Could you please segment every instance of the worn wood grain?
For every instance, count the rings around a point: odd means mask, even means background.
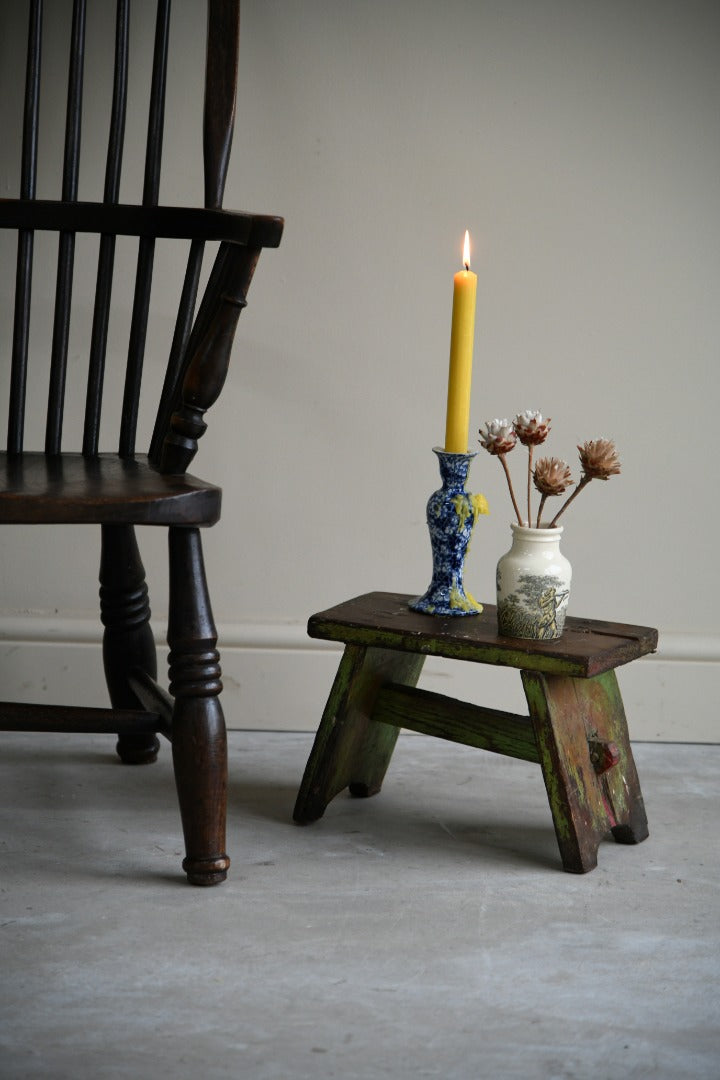
[[[373,719],[376,700],[382,686],[389,682],[414,686],[422,669],[424,657],[399,654],[385,650],[348,646],[345,650],[319,727],[296,801],[293,820],[304,825],[322,817],[326,807],[337,794],[348,787],[353,795],[365,797],[379,793],[399,732],[398,727]]]
[[[420,733],[536,763],[540,761],[532,725],[529,718],[460,701],[416,687],[400,686],[391,683],[382,687],[378,693],[372,719]]]
[[[487,606],[481,615],[459,619],[428,616],[411,611],[405,594],[369,593],[311,617],[307,630],[312,637],[345,642],[345,651],[314,744],[296,803],[295,820],[308,823],[321,816],[330,800],[352,782],[359,761],[374,762],[383,777],[396,739],[387,731],[410,730],[540,764],[564,870],[582,874],[596,867],[599,842],[611,834],[619,843],[638,843],[648,835],[647,820],[631,749],[624,710],[614,668],[655,650],[658,631],[648,627],[576,618],[567,620],[565,633],[559,641],[544,642],[502,638],[497,633],[494,607]],[[460,701],[415,686],[426,654],[519,669],[530,713],[529,718]],[[379,790],[378,783],[366,786],[367,795]],[[402,661],[418,663],[403,671]]]
[[[615,673],[611,671],[591,680],[582,680],[523,671],[522,678],[537,739],[542,769],[563,865],[569,872],[584,873],[596,867],[599,842],[611,834],[621,843],[638,843],[648,836],[647,819],[629,740],[626,720]],[[612,745],[618,762],[598,774],[594,759],[594,748],[598,741]]]
[[[220,516],[221,489],[190,475],[166,476],[150,467],[144,454],[130,459],[120,459],[111,453],[88,458],[76,453],[53,456],[27,452],[18,456],[0,455],[0,523],[90,524],[119,523],[154,525],[213,525]]]
[[[406,651],[515,668],[589,678],[656,650],[658,634],[654,628],[568,617],[563,637],[555,641],[534,641],[500,637],[497,631],[496,611],[494,605],[485,605],[482,614],[465,618],[437,617],[411,611],[407,605],[411,597],[402,593],[369,593],[312,616],[307,626],[310,637],[360,644],[372,644]]]

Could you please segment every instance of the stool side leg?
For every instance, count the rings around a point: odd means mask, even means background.
[[[297,823],[306,824],[319,819],[332,799],[348,786],[355,796],[370,796],[380,791],[399,733],[399,728],[372,719],[376,696],[381,686],[389,682],[413,686],[417,683],[425,656],[369,647],[346,645],[313,746],[298,794],[293,817]]]
[[[638,776],[632,752],[624,707],[615,671],[612,670],[590,681],[586,691],[589,701],[591,731],[604,741],[615,743],[619,753],[619,762],[600,777],[600,783],[610,819],[613,838],[620,843],[637,845],[649,836],[648,823]]]
[[[544,675],[523,671],[522,678],[538,745],[540,759],[564,869],[570,872],[584,873],[596,867],[598,844],[612,833],[617,842],[636,843],[647,837],[647,821],[629,740],[622,700],[614,671],[589,679],[577,679],[565,676]],[[590,757],[589,740],[614,743],[619,751],[618,763],[599,776]]]
[[[538,745],[541,766],[564,870],[569,872],[586,873],[596,867],[599,842],[610,834],[610,825],[596,775],[590,759],[582,702],[578,696],[578,685],[584,681],[565,676],[549,675],[523,671],[522,680]]]
[[[296,822],[302,824],[310,823],[322,817],[327,805],[348,783],[343,781],[344,770],[342,761],[338,764],[336,723],[341,723],[352,685],[362,667],[366,649],[362,647],[347,645],[344,650],[313,744],[306,766],[296,801],[293,817]]]

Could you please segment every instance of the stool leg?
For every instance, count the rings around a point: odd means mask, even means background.
[[[103,654],[106,682],[113,707],[138,709],[142,707],[129,685],[129,675],[138,667],[155,679],[157,675],[156,651],[150,623],[150,610],[145,574],[133,527],[129,525],[106,525],[101,526],[100,597],[101,618],[104,625]],[[125,764],[139,764],[155,762],[159,748],[157,735],[125,733],[118,736],[117,752]]]
[[[587,689],[592,708],[591,719],[592,729],[591,734],[606,744],[612,743],[617,751],[617,764],[600,775],[600,781],[613,836],[617,843],[638,844],[649,836],[648,823],[638,776],[631,747],[624,708],[614,669],[591,681],[592,686]]]
[[[217,638],[207,589],[199,530],[194,528],[169,528],[170,596],[168,631],[170,691],[174,698],[171,731],[173,762],[186,848],[183,867],[191,884],[214,885],[225,880],[230,861],[226,853],[227,747],[225,722],[218,695],[222,689],[219,655],[215,647]]]
[[[522,678],[538,745],[540,759],[564,869],[570,872],[585,873],[597,866],[597,852],[600,841],[612,834],[621,843],[638,843],[647,837],[648,830],[641,792],[630,745],[622,701],[614,670],[588,680],[522,671]],[[599,764],[592,754],[591,747],[606,747],[611,758],[609,764]]]
[[[314,743],[305,771],[294,810],[294,820],[304,825],[321,818],[330,801],[347,786],[354,796],[368,797],[379,792],[399,733],[399,728],[372,719],[375,700],[382,685],[392,682],[414,687],[422,670],[424,655],[349,645],[345,649]]]

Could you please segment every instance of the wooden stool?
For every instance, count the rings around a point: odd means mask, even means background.
[[[408,595],[372,592],[311,617],[308,627],[310,637],[345,642],[345,649],[305,771],[294,813],[295,822],[306,824],[321,818],[329,802],[347,786],[353,795],[366,797],[379,792],[401,727],[541,764],[564,870],[582,874],[596,867],[599,842],[611,834],[619,843],[636,844],[648,837],[647,821],[614,668],[656,650],[658,634],[653,628],[568,617],[563,635],[558,641],[533,641],[498,637],[495,608],[488,604],[479,616],[441,618],[415,613],[408,608]],[[461,702],[415,687],[427,655],[519,668],[530,712],[528,718]]]

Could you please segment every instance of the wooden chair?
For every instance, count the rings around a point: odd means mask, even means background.
[[[225,879],[229,862],[225,847],[227,753],[218,650],[206,582],[199,529],[216,523],[220,513],[220,489],[186,473],[205,429],[204,412],[216,401],[225,379],[236,325],[262,248],[279,245],[284,221],[278,217],[223,211],[221,207],[234,123],[239,21],[239,0],[209,0],[203,133],[205,190],[203,209],[159,206],[159,191],[171,0],[157,0],[142,204],[119,203],[129,70],[129,0],[117,1],[114,76],[103,201],[78,201],[86,14],[85,0],[73,4],[61,196],[57,202],[36,199],[43,17],[41,0],[31,0],[24,102],[20,199],[0,199],[0,227],[17,230],[18,238],[7,452],[0,454],[0,523],[100,525],[100,613],[104,626],[103,657],[112,708],[75,708],[1,702],[0,725],[4,730],[117,732],[117,750],[123,763],[153,762],[160,732],[170,739],[186,847],[183,866],[191,883],[210,886]],[[147,454],[135,452],[155,247],[164,238],[189,240],[189,251],[154,429]],[[58,233],[58,259],[44,450],[32,453],[25,448],[26,395],[38,378],[29,379],[30,319],[34,240],[39,229]],[[75,244],[77,233],[95,233],[100,237],[96,288],[89,352],[84,428],[75,453],[62,448]],[[138,237],[137,262],[119,435],[112,453],[100,451],[101,412],[116,243],[118,237]],[[158,685],[147,588],[134,526],[165,526],[169,537],[169,694]],[[208,241],[220,242],[202,297],[197,304],[204,250]],[[146,15],[150,5],[142,4],[135,11]]]

